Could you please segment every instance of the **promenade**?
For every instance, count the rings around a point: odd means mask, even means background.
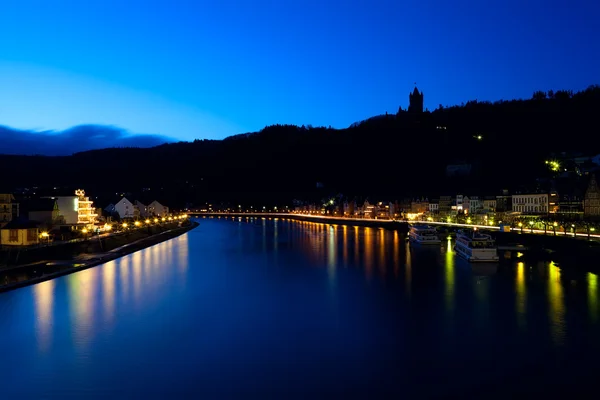
[[[398,224],[425,224],[435,226],[443,226],[484,230],[497,231],[501,230],[499,226],[489,225],[468,224],[448,222],[430,221],[397,220],[395,219],[377,219],[363,218],[341,217],[326,215],[295,213],[245,213],[223,212],[191,212],[190,215],[201,217],[203,216],[224,217],[271,218],[284,218],[300,220],[308,220],[323,223],[331,223],[337,221],[341,223],[349,223],[356,222],[362,225],[367,224],[373,224],[379,226],[384,226],[388,225],[391,227]],[[522,227],[510,227],[511,232],[517,233],[543,235],[562,237],[589,239],[600,239],[600,234],[589,234],[586,232],[569,232],[565,233],[558,230],[556,232],[552,229],[545,230],[541,229],[534,229],[524,226]]]

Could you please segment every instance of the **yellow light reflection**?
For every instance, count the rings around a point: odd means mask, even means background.
[[[116,261],[111,261],[101,267],[102,275],[103,299],[103,305],[105,318],[105,322],[112,323],[114,317],[115,297]]]
[[[412,258],[410,250],[410,245],[408,241],[405,241],[404,245],[405,249],[405,281],[406,291],[409,298],[411,296],[412,278]]]
[[[447,239],[447,245],[445,255],[445,300],[447,311],[451,312],[454,311],[455,279],[455,256],[452,249],[452,244],[451,239]]]
[[[182,284],[186,284],[187,272],[189,264],[189,252],[188,233],[185,234],[180,236],[179,235],[177,244],[178,252],[178,267],[179,277],[181,280]]]
[[[354,253],[354,260],[355,266],[359,264],[360,245],[359,234],[359,228],[358,226],[354,226],[355,235],[354,236],[354,248],[355,252]]]
[[[595,323],[598,319],[598,315],[600,311],[598,303],[598,275],[591,273],[587,273],[588,293],[588,307],[590,314],[591,320]]]
[[[379,266],[379,270],[382,277],[385,277],[386,273],[386,269],[385,234],[385,230],[381,227],[378,232],[377,239],[379,243],[379,255],[378,260]]]
[[[342,229],[343,229],[343,241],[342,246],[343,244],[343,255],[342,253],[344,267],[346,268],[348,264],[348,244],[347,231],[347,227],[345,224]]]
[[[67,281],[69,296],[70,311],[72,320],[71,324],[74,342],[77,347],[86,347],[92,338],[94,330],[93,324],[94,318],[93,311],[94,307],[94,303],[97,299],[96,293],[98,277],[99,272],[97,268],[92,268],[77,274],[69,275]]]
[[[525,270],[525,266],[523,262],[519,262],[517,265],[516,282],[516,309],[519,326],[520,325],[523,329],[526,325],[526,293]]]
[[[564,339],[565,327],[565,322],[564,318],[565,314],[564,296],[562,284],[560,280],[560,268],[553,263],[555,262],[550,262],[548,269],[548,294],[550,307],[549,316],[551,323],[551,334],[554,341],[558,344],[562,343]]]
[[[36,337],[38,345],[40,351],[46,351],[49,347],[52,341],[53,311],[55,280],[49,280],[35,285],[33,289],[35,308],[35,317]]]
[[[397,279],[399,275],[400,259],[399,261],[400,244],[399,235],[398,231],[394,231],[393,236],[393,252],[394,272],[395,276]]]
[[[328,275],[331,284],[335,281],[335,273],[337,252],[336,243],[336,230],[333,226],[329,226],[329,232],[327,238],[327,249],[328,249],[327,253]]]
[[[141,302],[142,278],[142,264],[150,265],[150,253],[147,248],[145,250],[136,252],[132,254],[131,260],[132,264],[131,269],[131,275],[133,286],[133,297],[135,304],[139,304]]]
[[[365,243],[364,257],[365,273],[367,278],[370,278],[372,276],[374,249],[373,250],[374,245],[373,240],[373,232],[372,228],[366,227],[364,229],[364,245]]]

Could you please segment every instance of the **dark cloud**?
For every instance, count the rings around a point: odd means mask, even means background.
[[[131,134],[124,130],[116,127],[97,125],[81,125],[62,131],[44,131],[40,132],[21,130],[0,126],[0,154],[35,155],[69,155],[73,153],[89,150],[116,147],[151,147],[176,140],[165,136],[145,134]]]

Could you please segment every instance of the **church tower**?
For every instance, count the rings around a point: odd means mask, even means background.
[[[409,94],[409,106],[408,111],[414,113],[422,113],[423,111],[424,97],[423,92],[419,92],[419,91],[415,85],[414,91],[413,92]]]

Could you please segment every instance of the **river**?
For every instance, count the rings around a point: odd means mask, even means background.
[[[405,398],[426,398],[431,396],[504,398],[515,392],[549,396],[566,387],[571,395],[594,388],[600,365],[600,313],[598,276],[590,273],[570,273],[551,262],[526,264],[517,260],[486,266],[473,266],[454,255],[450,241],[429,248],[410,246],[401,234],[389,230],[276,219],[208,218],[199,220],[201,226],[181,236],[96,267],[42,283],[0,294],[0,381],[3,398],[216,398],[247,397],[305,398],[310,395],[348,394],[361,397],[398,394]]]

